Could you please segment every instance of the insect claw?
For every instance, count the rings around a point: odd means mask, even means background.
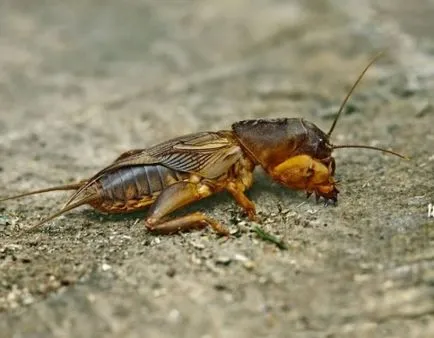
[[[313,192],[306,192],[306,198],[309,199],[311,197],[312,193]]]
[[[319,201],[321,196],[319,194],[315,193],[315,199],[318,204]]]

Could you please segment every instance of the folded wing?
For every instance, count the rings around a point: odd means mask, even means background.
[[[68,201],[65,206],[67,206],[91,185],[105,174],[112,171],[123,167],[134,166],[154,165],[159,164],[174,170],[195,174],[208,179],[214,179],[226,173],[242,156],[242,150],[227,133],[211,132],[201,132],[180,137],[170,140],[146,149],[135,149],[122,154],[110,165],[105,168],[92,177],[85,185],[75,192]]]

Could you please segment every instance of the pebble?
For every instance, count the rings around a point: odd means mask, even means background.
[[[230,235],[234,235],[238,233],[240,230],[239,228],[233,228],[229,230]]]
[[[234,259],[241,262],[245,262],[249,260],[247,257],[241,254],[235,254],[234,257]]]
[[[170,267],[166,272],[166,274],[167,276],[172,278],[173,277],[176,275],[176,269],[172,267]]]
[[[27,290],[28,289],[25,289],[25,293],[22,297],[22,303],[25,305],[29,305],[33,303],[34,302],[34,298],[33,297]]]
[[[191,260],[193,264],[200,265],[202,264],[202,261],[197,255],[193,254],[191,256]]]
[[[170,323],[174,323],[178,322],[181,316],[180,312],[176,309],[172,309],[169,313],[167,318]]]
[[[245,256],[240,254],[235,254],[234,257],[234,259],[242,263],[242,264],[247,270],[251,270],[255,267],[255,263],[251,260]]]
[[[202,250],[206,247],[205,246],[203,243],[194,241],[190,241],[190,243],[193,247],[197,249]]]
[[[163,288],[159,288],[161,289],[157,289],[153,291],[153,296],[156,298],[158,298],[166,295],[167,293],[167,289]]]
[[[103,263],[101,267],[102,271],[107,271],[111,269],[112,268],[109,264]]]
[[[8,217],[4,216],[0,216],[0,226],[6,226],[10,224]]]
[[[250,260],[245,262],[244,261],[243,265],[245,269],[250,270],[254,269],[255,265],[253,261]]]
[[[8,244],[6,245],[0,249],[0,252],[5,252],[7,250],[14,251],[18,250],[18,251],[23,249],[22,245],[14,244]]]
[[[229,265],[231,262],[232,261],[230,257],[226,256],[221,256],[216,259],[216,263],[222,265]]]
[[[222,274],[223,272],[224,271],[220,269],[215,266],[212,262],[207,260],[206,262],[205,260],[205,266],[211,271],[217,274]]]

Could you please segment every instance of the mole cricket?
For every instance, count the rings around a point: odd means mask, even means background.
[[[361,148],[378,150],[404,158],[406,157],[393,151],[366,145],[334,145],[329,141],[333,131],[350,96],[369,68],[378,58],[378,56],[371,60],[361,73],[345,97],[328,132],[323,132],[316,125],[301,118],[260,119],[239,121],[233,124],[231,130],[200,132],[176,138],[148,148],[131,150],[122,154],[112,163],[91,177],[74,184],[69,184],[33,191],[2,199],[0,202],[30,195],[53,191],[76,190],[60,210],[30,228],[37,227],[71,210],[83,205],[88,205],[104,213],[124,213],[137,211],[150,207],[144,224],[149,231],[162,234],[168,234],[211,226],[218,234],[229,235],[228,229],[217,221],[200,212],[196,212],[167,220],[169,214],[182,207],[225,190],[229,192],[251,220],[256,220],[255,204],[244,194],[252,185],[254,167],[259,166],[275,181],[289,188],[305,191],[308,197],[314,193],[317,199],[324,198],[326,204],[330,201],[335,203],[339,192],[334,177],[336,166],[332,151],[339,148]]]

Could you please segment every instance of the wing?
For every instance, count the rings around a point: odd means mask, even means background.
[[[241,158],[242,154],[241,149],[228,134],[222,133],[217,133],[205,132],[185,136],[162,144],[149,149],[149,155],[159,159],[160,163],[175,170],[186,172],[194,173],[207,178],[215,178],[223,174],[237,161]]]
[[[160,164],[177,171],[193,173],[211,179],[219,176],[224,173],[237,161],[241,158],[242,154],[241,149],[227,133],[211,132],[203,132],[179,137],[143,150],[134,150],[124,153],[119,157],[110,165],[94,176],[100,176],[109,171],[126,166]]]
[[[159,164],[178,171],[192,173],[210,179],[214,179],[226,173],[232,165],[236,163],[243,155],[242,150],[231,136],[230,132],[202,132],[200,133],[192,134],[173,139],[146,149],[136,149],[128,151],[122,154],[110,165],[100,171],[92,177],[79,189],[69,198],[64,207],[67,207],[80,194],[107,172],[110,172],[119,168],[130,166]]]
[[[143,152],[143,149],[132,149],[134,150],[130,150],[123,153],[117,158],[116,158],[114,162],[118,162],[124,159],[131,157],[133,155]]]

